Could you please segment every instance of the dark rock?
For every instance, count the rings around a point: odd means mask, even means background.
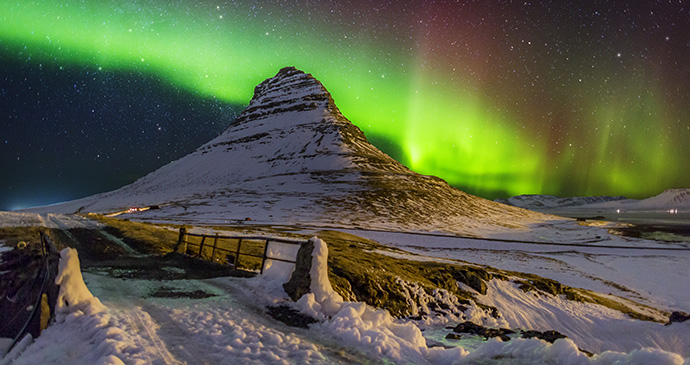
[[[454,333],[450,333],[444,338],[452,340],[458,340],[462,339],[462,336],[458,334]]]
[[[568,337],[558,332],[553,330],[547,331],[542,332],[534,330],[530,330],[526,331],[521,331],[521,336],[524,338],[536,338],[544,340],[550,343],[552,343],[561,338],[566,338]]]
[[[275,319],[287,325],[292,327],[307,328],[309,324],[317,322],[316,320],[312,318],[301,313],[294,309],[284,305],[279,306],[275,306],[267,307],[269,315]]]
[[[289,281],[282,286],[291,299],[295,301],[299,300],[302,296],[310,292],[311,290],[310,286],[311,282],[310,272],[312,264],[312,253],[314,249],[314,242],[310,240],[306,243],[301,245],[297,254],[295,268]]]
[[[454,272],[453,275],[456,280],[461,282],[467,285],[481,294],[485,295],[487,291],[487,286],[484,280],[489,280],[490,276],[485,271],[479,270],[462,269]]]
[[[673,323],[679,323],[684,322],[690,320],[690,315],[684,312],[678,311],[674,311],[669,317],[669,322],[666,324],[669,325]]]
[[[455,332],[459,333],[463,333],[480,334],[478,333],[486,327],[484,327],[471,322],[465,322],[457,325],[453,330]]]
[[[454,332],[459,333],[467,333],[485,337],[486,339],[495,337],[499,337],[504,341],[508,341],[511,339],[506,335],[516,333],[509,329],[498,329],[485,327],[468,321],[457,325],[453,330]]]

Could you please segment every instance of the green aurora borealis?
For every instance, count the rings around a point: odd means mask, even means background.
[[[255,85],[289,64],[314,75],[329,89],[343,114],[384,150],[398,150],[396,158],[418,173],[437,175],[468,192],[489,198],[535,193],[561,195],[624,195],[635,198],[651,196],[671,187],[689,187],[690,127],[690,48],[688,20],[690,13],[681,4],[631,5],[621,1],[598,6],[508,4],[428,3],[385,5],[362,1],[343,3],[333,2],[261,2],[105,1],[28,1],[0,3],[0,44],[17,59],[67,68],[78,66],[101,72],[124,70],[157,75],[173,86],[205,97],[212,96],[230,103],[249,103]]]

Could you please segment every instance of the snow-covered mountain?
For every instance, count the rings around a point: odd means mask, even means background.
[[[640,210],[649,209],[659,209],[663,210],[670,209],[681,209],[686,210],[690,209],[690,188],[683,188],[679,189],[668,189],[658,195],[645,199],[637,201],[638,200],[631,200],[623,202],[627,208]]]
[[[470,195],[451,187],[442,179],[415,173],[382,152],[368,142],[361,130],[344,117],[323,85],[312,76],[288,66],[257,86],[250,104],[226,131],[194,152],[151,173],[129,185],[114,191],[60,204],[32,210],[55,213],[90,212],[106,213],[126,210],[131,207],[154,206],[158,209],[137,213],[137,217],[216,219],[250,219],[276,223],[291,223],[332,224],[368,227],[400,227],[470,233],[480,227],[502,229],[520,227],[545,218],[540,214],[500,204]]]
[[[524,195],[516,196],[506,199],[498,199],[494,201],[501,203],[538,211],[545,211],[580,210],[602,208],[618,208],[630,211],[669,210],[669,209],[690,210],[690,188],[684,188],[680,189],[668,189],[658,195],[648,198],[640,200],[632,199],[627,199],[622,196],[615,196],[571,197],[563,198],[550,195]]]
[[[516,196],[506,199],[497,199],[494,201],[527,209],[535,210],[579,206],[590,204],[607,203],[605,202],[625,200],[627,199],[622,196],[599,196],[577,197],[560,197],[549,195],[528,194]]]

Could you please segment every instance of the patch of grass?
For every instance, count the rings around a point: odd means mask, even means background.
[[[235,239],[208,237],[205,238],[188,235],[186,239],[187,243],[187,255],[195,256],[221,264],[225,264],[234,265],[237,261],[237,267],[253,271],[260,270],[262,259],[254,256],[262,256],[264,251],[265,241],[261,240],[241,240]],[[237,255],[238,259],[234,260]]]
[[[172,252],[174,247],[178,240],[179,233],[162,226],[151,224],[113,218],[96,215],[91,215],[88,217],[94,219],[107,226],[103,229],[112,235],[122,239],[128,245],[138,252],[149,254],[163,254]]]
[[[593,292],[566,286],[554,280],[540,277],[536,275],[467,265],[401,259],[374,252],[380,250],[401,251],[354,235],[337,231],[323,230],[315,234],[329,244],[329,278],[333,287],[346,301],[363,301],[373,306],[386,309],[397,318],[411,315],[405,289],[398,283],[397,278],[410,283],[417,283],[429,294],[435,289],[444,289],[458,297],[460,301],[468,304],[472,301],[489,312],[496,314],[496,309],[476,302],[474,294],[461,289],[457,283],[462,282],[480,293],[486,293],[486,284],[490,279],[509,280],[516,277],[523,292],[535,291],[550,295],[563,295],[570,300],[594,303],[625,313],[632,318],[649,321],[657,320],[634,309],[620,301],[604,297]],[[107,225],[106,231],[121,238],[132,247],[141,252],[150,253],[162,253],[171,252],[178,239],[178,232],[155,225],[98,216],[99,221]],[[217,227],[231,235],[251,235],[259,233],[306,240],[312,235],[296,234],[288,227],[258,226],[253,225],[244,227]],[[234,255],[223,251],[212,253],[213,239],[207,238],[201,256],[208,259],[213,255],[216,263],[227,264],[228,260],[234,260]],[[252,270],[260,269],[261,259],[241,255],[238,266]],[[260,255],[263,251],[263,242],[245,241],[240,252]],[[236,240],[219,240],[216,246],[232,251],[236,250]],[[199,247],[190,245],[187,249],[194,255],[198,255]],[[190,241],[199,244],[200,238],[188,237]],[[654,309],[640,304],[654,313]]]
[[[371,251],[384,248],[380,244],[350,234],[334,231],[320,231],[316,235],[325,240],[329,246],[329,277],[334,290],[340,294],[346,299],[364,301],[371,305],[389,310],[393,316],[403,317],[411,314],[407,298],[402,295],[406,291],[396,281],[396,277],[408,282],[420,284],[428,294],[438,288],[447,290],[468,304],[472,299],[472,294],[461,289],[457,284],[457,278],[459,271],[469,269],[465,267],[432,262],[422,262],[395,258]]]
[[[32,243],[40,243],[40,232],[47,233],[49,230],[43,227],[35,226],[31,226],[29,227],[0,227],[0,240],[4,240],[4,245],[8,247],[15,247],[19,242],[24,241],[29,245]]]

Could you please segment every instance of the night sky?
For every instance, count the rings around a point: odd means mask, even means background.
[[[672,187],[690,187],[690,5],[683,1],[580,1],[576,2],[444,1],[379,2],[375,1],[289,1],[255,2],[127,0],[71,1],[0,1],[0,192],[0,209],[12,209],[67,200],[117,188],[174,159],[181,157],[222,132],[250,100],[255,85],[285,66],[295,66],[317,77],[329,89],[344,115],[360,127],[374,144],[417,172],[436,175],[467,192],[489,198],[535,193],[561,195],[624,195],[634,198],[648,197]]]

